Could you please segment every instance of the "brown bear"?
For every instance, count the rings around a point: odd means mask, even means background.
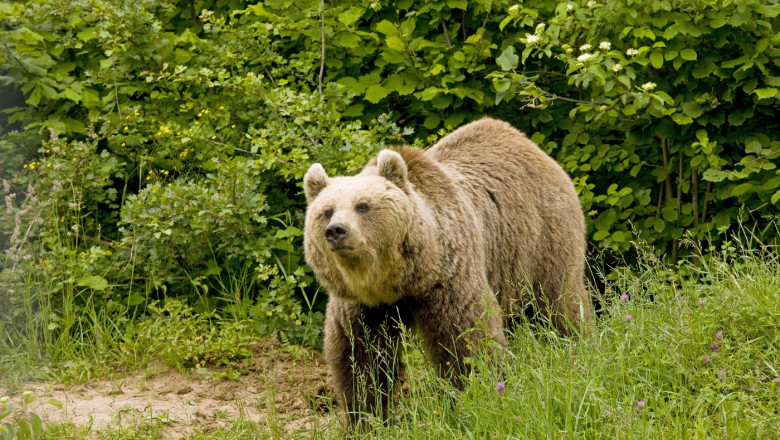
[[[405,147],[383,150],[357,176],[329,178],[320,164],[313,164],[304,177],[304,189],[308,205],[305,228],[305,258],[330,296],[326,314],[324,351],[332,373],[336,395],[344,400],[352,423],[359,419],[359,412],[384,410],[400,371],[399,342],[403,327],[416,329],[431,360],[440,373],[459,389],[468,370],[464,360],[485,335],[504,345],[503,316],[518,312],[529,301],[564,333],[592,322],[591,302],[584,284],[585,225],[583,213],[571,179],[555,161],[508,123],[486,118],[459,128],[427,150]]]

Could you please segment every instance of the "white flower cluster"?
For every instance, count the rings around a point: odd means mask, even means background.
[[[631,48],[627,50],[626,53],[628,56],[633,56],[638,55],[638,50],[633,48]]]
[[[599,48],[603,50],[609,50],[611,47],[611,43],[607,41],[603,41],[599,44]]]
[[[648,82],[644,84],[640,87],[645,91],[649,91],[648,92],[653,90],[656,88],[657,84],[652,82]]]
[[[591,59],[592,57],[592,55],[588,53],[582,53],[576,60],[582,63],[583,63]]]
[[[526,43],[529,44],[534,44],[538,42],[540,38],[539,35],[535,35],[527,34],[525,40]]]
[[[589,50],[593,47],[589,44],[585,44],[581,46],[580,47],[580,51],[584,52]]]
[[[618,72],[622,70],[623,68],[623,66],[619,63],[612,66],[612,70],[615,72]]]

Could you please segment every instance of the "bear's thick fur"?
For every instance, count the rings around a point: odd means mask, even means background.
[[[426,151],[408,147],[381,151],[357,176],[329,178],[320,164],[312,165],[303,179],[308,206],[305,231],[305,257],[330,297],[326,312],[325,355],[331,369],[337,396],[344,398],[353,422],[358,411],[376,411],[378,404],[384,408],[400,369],[398,346],[402,326],[416,329],[439,372],[460,388],[468,367],[462,362],[486,330],[491,338],[504,345],[503,316],[520,311],[529,301],[564,333],[592,321],[591,302],[584,285],[585,226],[583,213],[572,182],[562,168],[525,136],[507,123],[487,118],[462,126]]]

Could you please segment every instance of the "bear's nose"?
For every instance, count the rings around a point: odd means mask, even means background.
[[[325,234],[326,239],[333,244],[339,244],[346,236],[348,232],[346,225],[339,223],[332,223],[326,227]]]

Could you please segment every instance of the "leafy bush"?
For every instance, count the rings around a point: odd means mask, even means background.
[[[44,403],[51,405],[59,409],[62,409],[62,403],[55,399],[49,399],[43,403],[33,391],[25,391],[21,396],[18,403],[13,401],[7,396],[0,397],[0,438],[4,440],[31,440],[43,438],[43,423],[41,419],[35,411]]]
[[[84,1],[65,4],[46,2],[0,3],[3,40],[8,42],[1,58],[3,80],[25,93],[27,106],[7,110],[24,131],[3,135],[3,150],[14,154],[34,148],[34,158],[19,169],[3,169],[5,205],[0,212],[4,248],[0,320],[0,347],[19,349],[19,340],[26,340],[30,351],[59,358],[75,347],[118,347],[120,335],[136,319],[155,312],[148,308],[153,300],[180,297],[196,309],[239,321],[251,318],[254,332],[317,345],[321,327],[323,302],[302,259],[300,226],[305,206],[298,183],[311,162],[322,162],[332,173],[353,172],[389,140],[400,139],[401,131],[384,116],[372,121],[369,127],[342,117],[354,97],[340,85],[324,83],[312,75],[320,54],[301,51],[289,58],[278,53],[283,44],[254,12],[235,10],[218,2],[200,4],[213,9],[197,16],[169,4],[151,1]]]
[[[610,1],[454,1],[421,2],[409,0],[380,3],[342,2],[324,10],[327,49],[327,76],[363,98],[345,113],[366,118],[389,110],[399,123],[421,129],[416,133],[424,139],[427,130],[450,129],[488,113],[511,121],[556,158],[572,176],[589,218],[589,236],[595,246],[625,253],[637,237],[654,244],[675,262],[683,233],[716,244],[741,221],[755,220],[764,239],[777,239],[766,226],[776,215],[780,193],[777,105],[779,81],[775,73],[779,61],[774,30],[780,6],[748,1]],[[305,23],[282,34],[294,49],[315,50],[322,40],[311,37],[319,16],[289,16]],[[284,23],[288,2],[267,2],[253,9]]]
[[[713,250],[742,222],[754,221],[754,233],[766,244],[777,240],[777,231],[770,226],[780,204],[778,93],[776,28],[780,6],[744,0],[726,2],[665,0],[477,1],[336,2],[276,0],[259,3],[200,0],[183,4],[145,0],[0,2],[0,83],[24,95],[26,105],[5,110],[18,130],[0,134],[1,163],[5,202],[0,211],[0,242],[6,250],[0,286],[0,347],[23,338],[62,347],[72,338],[116,347],[117,331],[147,312],[150,301],[172,297],[183,299],[198,312],[215,312],[234,319],[252,318],[257,331],[314,342],[324,300],[302,260],[300,242],[304,203],[298,182],[310,163],[322,162],[331,173],[353,172],[386,143],[403,140],[423,146],[460,124],[487,114],[509,120],[555,157],[572,176],[588,217],[590,242],[612,263],[614,255],[631,253],[635,238],[651,243],[667,262],[676,262],[686,237],[704,241]]]

